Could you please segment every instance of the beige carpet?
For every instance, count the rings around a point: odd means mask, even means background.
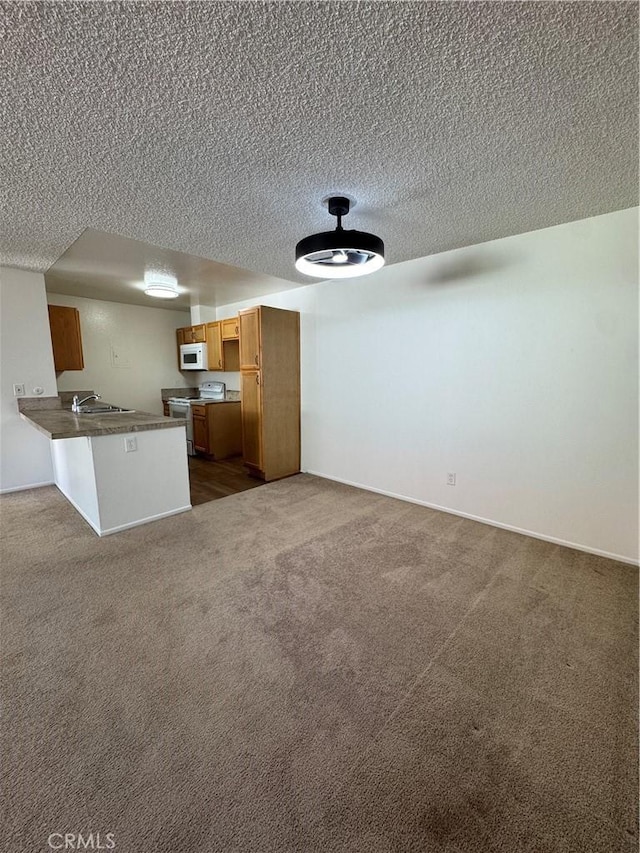
[[[69,833],[106,845],[109,832],[119,853],[389,853],[402,850],[423,853],[612,853],[637,851],[637,569],[302,474],[101,541],[53,487],[2,497],[5,790],[7,814],[0,845],[13,853],[41,853]]]

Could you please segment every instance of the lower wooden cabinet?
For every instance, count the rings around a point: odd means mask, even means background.
[[[241,409],[239,401],[228,401],[200,405],[196,404],[191,407],[193,427],[193,440],[195,450],[215,460],[228,458],[242,453],[242,436]]]
[[[60,372],[66,370],[84,370],[84,365],[79,313],[77,308],[55,305],[48,305],[49,319],[53,352],[55,371]]]
[[[261,396],[260,375],[259,371],[241,371],[242,422],[243,452],[243,462],[253,471],[262,473],[264,469],[263,460],[262,425],[261,418]]]
[[[163,414],[166,418],[170,416],[170,407],[168,402],[164,401],[163,402]]]
[[[206,413],[207,405],[201,406],[192,406],[193,440],[195,449],[203,453],[210,454],[210,449],[207,417]]]

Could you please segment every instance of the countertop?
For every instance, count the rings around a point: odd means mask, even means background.
[[[60,398],[21,398],[18,403],[21,418],[33,426],[52,440],[85,436],[97,436],[162,429],[177,428],[185,429],[187,423],[182,419],[170,418],[142,411],[87,415],[73,413],[69,408],[62,408]]]

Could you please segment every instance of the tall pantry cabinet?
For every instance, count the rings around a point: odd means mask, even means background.
[[[259,306],[239,311],[240,360],[243,449],[244,463],[251,473],[267,481],[281,478],[300,471],[300,367],[299,344],[299,312]]]

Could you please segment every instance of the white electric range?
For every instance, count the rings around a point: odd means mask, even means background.
[[[191,409],[192,404],[217,402],[224,401],[226,396],[226,384],[218,381],[210,381],[198,386],[198,395],[194,397],[173,397],[168,399],[170,417],[186,419],[186,429],[187,453],[192,456],[196,455],[193,440],[193,423]]]

